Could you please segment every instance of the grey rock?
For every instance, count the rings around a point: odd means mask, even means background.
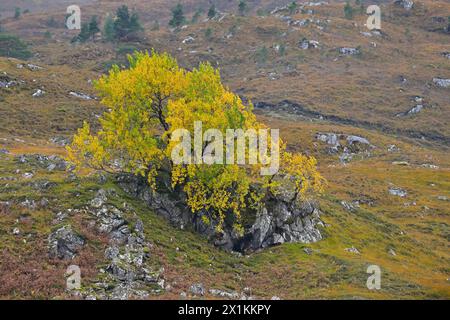
[[[223,232],[217,233],[216,228],[217,222],[208,212],[203,212],[193,215],[186,203],[186,198],[182,191],[172,192],[164,189],[163,184],[158,188],[158,192],[151,191],[144,180],[130,176],[120,176],[118,180],[119,185],[129,194],[146,202],[157,214],[162,216],[175,226],[181,228],[189,227],[208,238],[217,246],[230,251],[251,251],[286,242],[296,242],[307,243],[319,241],[322,237],[317,227],[323,225],[320,219],[318,209],[311,203],[306,202],[301,206],[291,204],[294,194],[289,187],[282,189],[279,195],[263,204],[254,214],[254,221],[245,228],[243,235],[237,234],[231,225],[225,224]],[[206,225],[201,218],[204,214],[212,223]],[[289,180],[285,180],[283,185],[290,185]]]
[[[64,226],[55,231],[50,234],[48,238],[49,248],[49,255],[51,258],[66,259],[73,259],[79,251],[85,244],[85,240],[79,235],[72,231],[71,227],[69,226]]]
[[[211,295],[222,298],[231,299],[238,299],[240,295],[237,292],[233,291],[227,291],[216,289],[210,289],[209,292]]]
[[[437,86],[445,88],[449,88],[450,86],[450,79],[438,78],[433,78],[433,81]]]
[[[346,47],[343,47],[339,48],[339,53],[343,54],[344,55],[356,55],[360,54],[360,50],[356,48]]]
[[[107,200],[106,190],[100,189],[97,193],[95,197],[91,202],[90,205],[95,208],[99,208],[103,206],[103,205]]]
[[[389,189],[389,193],[392,195],[402,197],[406,197],[407,195],[407,191],[403,189],[396,187],[390,187]]]
[[[203,284],[199,283],[198,283],[190,286],[189,291],[193,294],[199,296],[204,296],[205,292],[205,290]]]
[[[32,97],[36,98],[38,97],[42,97],[45,93],[46,92],[40,89],[37,89],[32,95]]]
[[[68,93],[70,94],[68,95],[70,95],[77,98],[85,100],[91,100],[95,99],[95,98],[83,93],[80,93],[72,91]]]
[[[345,251],[356,254],[360,254],[360,251],[354,247],[353,246],[349,248],[344,249],[346,250]]]
[[[413,8],[414,4],[415,3],[411,0],[396,0],[394,3],[394,4],[403,8],[407,10],[411,10]]]

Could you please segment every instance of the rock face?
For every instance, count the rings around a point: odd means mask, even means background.
[[[78,252],[85,244],[85,240],[80,236],[73,232],[69,225],[62,227],[50,234],[48,239],[49,247],[49,256],[52,258],[66,259],[69,260],[74,258]]]
[[[59,223],[65,221],[69,215],[78,214],[86,214],[92,218],[90,226],[100,233],[107,236],[109,240],[109,244],[105,250],[104,255],[107,261],[106,267],[100,271],[102,275],[95,285],[81,292],[82,296],[87,299],[110,299],[114,300],[133,299],[144,299],[152,294],[160,292],[164,289],[164,281],[162,277],[163,269],[154,271],[147,264],[151,256],[150,251],[151,245],[145,238],[143,221],[136,217],[132,219],[135,223],[131,223],[125,217],[125,211],[107,203],[108,192],[101,188],[85,209],[76,209],[58,213],[55,221]],[[50,253],[60,258],[73,258],[78,249],[85,243],[73,233],[70,228],[63,227],[49,236]]]
[[[306,202],[299,206],[291,203],[292,195],[288,191],[280,193],[277,197],[266,200],[259,209],[252,212],[247,212],[246,216],[253,217],[244,226],[244,235],[240,236],[234,232],[232,226],[225,220],[224,231],[220,234],[216,232],[216,224],[213,217],[205,212],[193,214],[187,205],[185,195],[181,192],[171,192],[163,186],[159,187],[157,192],[153,192],[143,180],[134,176],[122,175],[117,179],[120,186],[129,194],[144,201],[158,214],[166,218],[171,224],[182,229],[188,227],[207,237],[217,246],[229,250],[244,252],[253,251],[273,245],[281,244],[285,242],[294,242],[309,243],[321,240],[322,236],[317,227],[324,226],[319,216],[319,211],[312,203]],[[206,225],[203,221],[202,216],[206,216],[211,223]]]

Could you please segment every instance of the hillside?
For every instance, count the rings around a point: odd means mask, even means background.
[[[65,290],[65,270],[72,263],[81,267],[84,298],[215,299],[221,298],[342,299],[449,299],[450,171],[450,88],[440,87],[433,78],[450,79],[450,34],[444,31],[450,8],[448,1],[416,0],[413,9],[407,10],[388,1],[379,1],[383,15],[381,32],[370,32],[364,26],[366,16],[358,12],[351,21],[344,17],[342,1],[307,6],[295,13],[269,13],[275,8],[291,1],[248,1],[249,9],[245,16],[239,15],[234,1],[219,1],[216,7],[226,15],[219,19],[207,20],[205,12],[197,22],[179,30],[169,29],[170,10],[178,1],[88,1],[81,7],[84,21],[96,14],[102,20],[124,3],[138,12],[144,28],[139,41],[112,43],[100,39],[72,45],[71,40],[78,32],[64,29],[65,2],[36,4],[21,19],[1,18],[0,24],[5,31],[19,36],[28,43],[33,55],[28,61],[0,56],[0,100],[0,297],[8,299],[78,298]],[[115,63],[126,66],[126,55],[134,50],[152,50],[171,53],[189,71],[205,60],[220,69],[223,82],[244,99],[253,101],[258,119],[271,128],[279,128],[291,151],[314,155],[327,182],[325,193],[319,197],[322,240],[314,243],[286,243],[249,253],[228,252],[218,248],[193,230],[177,228],[122,188],[113,176],[89,172],[76,176],[62,159],[66,156],[65,146],[85,120],[95,124],[106,108],[100,104],[92,84]],[[120,246],[120,263],[112,267],[110,242],[117,231],[99,232],[99,224],[118,218],[137,243],[137,247]],[[75,233],[67,233],[84,244],[65,253],[74,254],[73,260],[52,255],[52,235],[66,232],[68,224]],[[382,271],[382,290],[367,290],[367,266],[379,265]],[[208,1],[184,0],[186,16],[190,18],[198,8],[209,8]],[[122,279],[132,270],[143,277],[129,284]],[[368,140],[355,150],[348,141],[354,136]],[[350,55],[341,53],[339,48],[356,48],[360,54]],[[16,5],[5,2],[6,11]],[[303,44],[318,41],[317,47]],[[51,18],[58,22],[48,26]]]

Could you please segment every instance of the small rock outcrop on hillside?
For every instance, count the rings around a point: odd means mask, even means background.
[[[157,192],[151,190],[146,182],[138,177],[127,175],[121,175],[117,179],[120,186],[131,195],[142,200],[158,214],[164,217],[173,225],[180,228],[191,228],[197,232],[209,238],[215,245],[224,249],[242,252],[249,252],[275,245],[290,242],[312,243],[323,239],[318,227],[324,225],[320,219],[318,209],[312,202],[305,202],[300,206],[294,204],[291,200],[293,195],[287,190],[264,201],[258,210],[245,212],[244,234],[240,235],[235,232],[230,221],[225,221],[224,231],[219,234],[216,230],[217,224],[208,212],[193,213],[187,205],[183,191],[171,192],[167,182],[161,181]],[[211,223],[206,225],[202,216],[206,216]]]

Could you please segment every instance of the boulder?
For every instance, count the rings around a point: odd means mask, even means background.
[[[52,258],[65,259],[69,260],[74,258],[81,248],[84,246],[85,242],[84,238],[72,231],[71,226],[67,225],[62,227],[55,231],[50,234],[48,238],[49,248],[49,256]]]
[[[438,78],[433,78],[433,82],[436,86],[446,88],[450,87],[450,79]]]
[[[198,283],[190,286],[189,291],[193,294],[197,296],[204,296],[205,292],[205,291],[204,287],[202,283]]]

